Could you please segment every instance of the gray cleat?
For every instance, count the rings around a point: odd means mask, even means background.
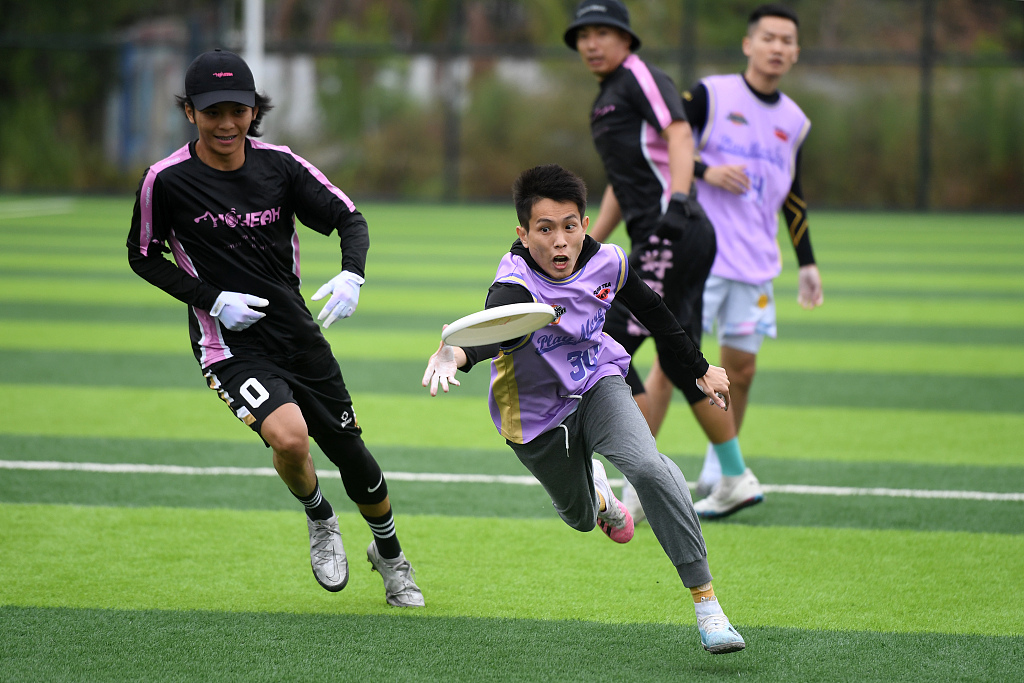
[[[335,592],[342,590],[348,582],[348,566],[336,515],[332,515],[328,520],[313,520],[307,519],[310,541],[311,566],[317,582],[328,591]]]
[[[387,601],[390,605],[398,607],[420,607],[425,606],[424,596],[414,581],[414,572],[403,551],[397,558],[391,559],[382,558],[378,553],[375,542],[371,542],[367,550],[367,558],[372,566],[372,570],[379,572],[384,580]]]

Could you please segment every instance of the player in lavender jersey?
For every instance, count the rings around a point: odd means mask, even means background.
[[[623,219],[631,242],[630,263],[660,295],[686,332],[699,347],[702,327],[703,289],[716,254],[715,231],[692,191],[694,146],[691,129],[674,85],[665,73],[634,55],[641,40],[630,30],[627,9],[618,1],[582,0],[563,38],[568,46],[578,52],[585,65],[599,80],[600,91],[591,109],[591,133],[609,180],[592,235],[603,242]],[[713,447],[734,462],[744,463],[732,417],[712,408],[696,387],[692,375],[659,347],[655,368],[645,383],[632,365],[626,378],[654,436],[660,430],[674,387],[679,388]],[[614,306],[606,329],[633,355],[648,338],[648,331],[620,306]],[[763,490],[751,472],[740,489],[743,506],[763,501]],[[622,499],[637,520],[643,519],[644,509],[627,477]]]
[[[238,419],[258,434],[271,450],[277,473],[306,510],[312,572],[320,585],[332,592],[343,590],[350,576],[336,513],[321,492],[310,451],[310,435],[340,471],[345,490],[366,521],[374,538],[367,551],[368,559],[384,580],[386,601],[394,606],[422,606],[425,602],[397,538],[388,490],[380,467],[367,448],[336,358],[300,293],[299,241],[295,219],[324,236],[337,230],[342,248],[342,271],[313,294],[313,301],[329,297],[319,316],[325,327],[352,314],[357,306],[369,241],[366,222],[349,198],[312,165],[286,148],[255,141],[263,116],[271,109],[270,100],[256,90],[253,75],[244,60],[231,52],[216,50],[198,55],[185,72],[185,94],[177,99],[189,121],[196,126],[199,138],[147,169],[140,184],[127,243],[129,264],[139,276],[186,304],[193,351],[208,384]],[[174,263],[163,256],[172,252]]]
[[[722,362],[733,382],[732,416],[738,434],[741,430],[756,369],[756,356],[765,337],[776,337],[776,312],[772,280],[780,273],[782,263],[777,241],[778,215],[781,209],[799,265],[798,303],[809,310],[823,303],[821,278],[813,254],[800,175],[800,153],[811,122],[791,99],[777,89],[780,81],[798,59],[798,16],[784,5],[759,6],[750,14],[742,48],[749,61],[745,73],[706,77],[682,97],[697,143],[698,160],[695,165],[699,200],[715,227],[719,249],[704,291],[703,326],[708,333],[717,327]],[[741,508],[748,474],[740,464],[723,457],[709,444],[696,491],[706,497],[695,505],[703,517],[723,516]]]
[[[490,407],[495,427],[549,495],[559,516],[572,528],[586,532],[598,526],[615,542],[626,543],[633,537],[633,520],[611,490],[603,463],[593,457],[595,452],[605,457],[635,484],[655,535],[693,597],[702,645],[713,654],[742,650],[746,644],[724,614],[714,594],[704,541],[685,479],[673,461],[658,452],[654,439],[623,378],[630,359],[621,346],[603,332],[605,316],[614,301],[623,302],[678,361],[693,373],[702,389],[720,409],[728,408],[728,379],[722,369],[708,364],[657,294],[631,269],[620,247],[600,244],[587,235],[586,188],[581,179],[557,165],[535,167],[521,174],[514,184],[518,239],[501,261],[486,300],[486,307],[538,301],[554,306],[559,317],[544,328],[523,337],[488,346],[465,348],[442,344],[429,360],[422,382],[436,396],[439,383],[445,392],[458,383],[457,370],[467,371],[478,361],[491,357]]]

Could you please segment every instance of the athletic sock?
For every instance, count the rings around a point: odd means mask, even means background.
[[[362,515],[368,524],[375,541],[377,551],[383,559],[396,559],[402,552],[400,543],[397,537],[392,511],[389,509],[385,515],[377,517]]]
[[[739,445],[738,437],[734,437],[733,439],[719,444],[714,444],[713,447],[718,457],[720,463],[723,476],[738,476],[744,474],[746,467]]]
[[[313,492],[307,497],[303,497],[292,492],[295,497],[302,503],[309,519],[314,520],[325,520],[330,518],[334,513],[332,506],[322,495],[317,478],[316,485]]]
[[[690,588],[693,599],[695,603],[699,603],[717,599],[711,582],[698,586]]]
[[[716,482],[720,479],[722,472],[719,460],[713,444],[708,442],[706,450],[704,462],[699,476],[699,480],[711,483]]]

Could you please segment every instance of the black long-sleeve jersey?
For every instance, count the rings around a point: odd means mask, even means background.
[[[676,121],[685,121],[686,117],[675,85],[663,71],[647,64],[635,55],[630,55],[620,66],[601,81],[600,90],[591,110],[591,134],[609,181],[614,189],[631,241],[636,244],[644,241],[654,229],[669,200],[671,179],[667,141],[661,136],[662,131]]]
[[[630,267],[625,282],[616,296],[654,336],[665,340],[668,348],[673,349],[683,366],[691,369],[696,377],[703,377],[707,372],[709,365],[699,350],[664,303],[660,295],[655,292]],[[535,301],[531,293],[520,284],[497,282],[489,287],[485,309],[513,303],[529,303]],[[460,369],[468,372],[477,362],[497,355],[500,344],[463,348],[467,356],[467,364]],[[574,271],[578,271],[599,252],[600,244],[588,235],[584,239],[584,243]],[[522,257],[533,270],[543,273],[543,269],[534,260],[525,246],[517,238],[510,249],[512,253]]]
[[[803,195],[801,180],[802,145],[797,152],[791,189],[783,205],[782,210],[796,254],[799,266],[814,264],[815,260],[809,234],[809,224],[807,216],[807,205]],[[706,86],[700,82],[682,94],[682,103],[687,119],[695,133],[702,131],[707,122],[709,99]],[[767,104],[776,104],[779,100],[781,94],[777,91],[766,95],[752,88],[744,77],[744,82],[753,95]],[[694,176],[703,179],[707,166],[698,159],[695,163]]]
[[[204,164],[196,155],[194,141],[147,169],[139,186],[127,243],[129,264],[139,276],[188,305],[189,328],[194,353],[203,368],[241,352],[264,357],[287,357],[327,344],[300,293],[299,241],[295,220],[326,236],[337,229],[342,249],[342,269],[363,275],[369,240],[367,224],[350,199],[311,164],[284,147],[246,139],[244,165],[235,171],[220,171]],[[267,298],[266,317],[244,331],[233,332],[208,313],[222,290]],[[174,263],[166,258],[165,253],[173,254]]]

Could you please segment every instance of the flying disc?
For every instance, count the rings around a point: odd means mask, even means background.
[[[460,318],[446,327],[442,333],[442,341],[452,346],[474,346],[490,344],[516,339],[539,329],[554,321],[556,317],[553,306],[541,303],[517,303],[486,309]]]

